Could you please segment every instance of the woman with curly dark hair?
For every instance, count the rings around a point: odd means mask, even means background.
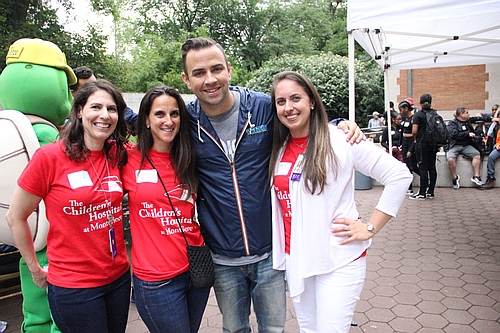
[[[129,262],[124,242],[122,211],[123,192],[119,168],[127,162],[127,156],[124,144],[126,137],[126,126],[124,120],[125,103],[119,90],[111,83],[104,79],[86,83],[76,94],[67,127],[62,132],[60,141],[39,148],[19,178],[7,216],[16,244],[27,264],[36,285],[47,289],[50,309],[55,323],[62,332],[125,332],[129,306],[130,282]],[[27,220],[30,215],[37,207],[42,199],[45,204],[47,218],[50,224],[47,240],[48,267],[41,267],[36,259],[31,233]]]

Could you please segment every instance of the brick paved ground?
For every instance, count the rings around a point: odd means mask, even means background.
[[[359,326],[351,328],[351,333],[376,333],[403,332],[500,333],[500,217],[500,188],[484,191],[471,188],[462,188],[456,191],[449,188],[437,188],[435,199],[424,201],[405,200],[398,217],[390,222],[376,237],[367,257],[368,263],[367,281],[354,317]],[[7,320],[10,324],[7,332],[19,332],[21,319],[20,296],[6,300],[0,301],[0,320]],[[221,317],[212,293],[205,313],[200,333],[221,332]],[[359,210],[363,216],[368,216],[375,205],[382,189],[376,186],[370,190],[355,192]],[[127,333],[142,333],[147,331],[132,303]],[[299,332],[290,300],[287,307],[286,332]],[[251,318],[257,333],[255,318]]]

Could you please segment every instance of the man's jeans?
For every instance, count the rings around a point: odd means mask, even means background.
[[[214,287],[219,308],[223,317],[223,332],[240,333],[252,332],[249,321],[251,299],[257,319],[259,333],[281,333],[284,329],[286,314],[286,304],[284,272],[272,269],[272,254],[266,259],[253,264],[240,266],[227,266],[215,264],[215,282]]]
[[[494,177],[495,169],[495,164],[496,160],[500,157],[500,150],[496,149],[493,149],[489,155],[488,157],[487,166],[487,174],[488,176],[493,178]]]
[[[48,284],[48,297],[50,308],[54,321],[59,329],[63,332],[100,333],[124,333],[127,323],[130,300],[130,285],[131,279],[129,270],[126,273],[115,281],[101,287],[89,288],[63,288]]]
[[[196,288],[192,285],[189,271],[170,279],[156,282],[150,282],[139,279],[134,274],[134,296],[138,312],[151,333],[194,333],[198,331],[210,292],[210,288]]]

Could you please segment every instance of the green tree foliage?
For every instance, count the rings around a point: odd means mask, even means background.
[[[49,40],[59,45],[68,40],[68,36],[65,36],[58,22],[55,10],[50,8],[47,0],[2,0],[0,3],[0,51],[3,56],[6,55],[9,47],[13,42],[21,38],[40,38]],[[5,66],[5,62],[1,60],[0,65],[1,71]],[[68,0],[59,0],[68,7]]]
[[[237,64],[249,73],[262,66],[265,61],[285,53],[311,55],[327,50],[338,52],[343,55],[347,54],[347,36],[345,30],[345,19],[346,15],[345,0],[334,1],[320,0],[291,1],[273,0],[258,1],[254,0],[143,0],[132,3],[131,7],[138,15],[132,27],[137,42],[155,36],[160,36],[165,43],[183,41],[189,37],[210,36],[222,45],[231,59],[233,66]],[[92,0],[101,2],[114,0]],[[207,34],[199,34],[203,29]]]
[[[285,55],[267,62],[258,70],[254,72],[254,77],[248,82],[247,86],[252,89],[269,93],[273,77],[276,73],[286,70],[297,71],[307,76],[317,87],[330,119],[341,117],[348,117],[349,106],[348,95],[348,58],[330,53],[322,53],[314,56]],[[365,66],[363,62],[355,61],[356,81],[356,122],[362,126],[367,125],[369,113],[375,109],[383,109],[383,72],[379,69]]]
[[[86,65],[92,68],[101,77],[113,77],[112,73],[114,68],[105,54],[106,37],[97,28],[89,27],[86,36],[69,33],[59,24],[55,9],[51,7],[48,0],[1,0],[0,5],[0,50],[2,57],[5,57],[11,44],[21,38],[38,38],[53,42],[65,53],[68,65],[72,67]],[[72,9],[72,0],[57,0],[69,14]],[[0,71],[5,67],[5,61],[0,61]]]

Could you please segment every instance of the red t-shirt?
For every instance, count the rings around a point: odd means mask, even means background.
[[[125,273],[130,268],[124,241],[122,214],[122,203],[123,191],[118,168],[110,162],[107,163],[103,151],[92,151],[84,164],[72,161],[66,156],[61,141],[41,147],[37,150],[18,180],[18,185],[26,191],[43,199],[46,207],[46,215],[50,224],[47,240],[47,253],[49,264],[47,281],[54,285],[69,288],[86,288],[102,286],[114,281]],[[110,213],[114,218],[113,225],[116,237],[117,256],[113,259],[111,254],[108,217]]]
[[[273,185],[280,204],[283,217],[285,236],[285,253],[290,254],[291,219],[292,216],[291,205],[289,194],[289,180],[291,176],[294,165],[299,155],[304,153],[304,152],[307,147],[308,137],[301,138],[293,138],[286,147],[280,162],[278,172],[274,177]]]
[[[134,274],[143,281],[159,281],[171,278],[189,270],[187,255],[186,244],[178,225],[174,214],[163,187],[155,171],[147,160],[140,167],[141,159],[141,153],[136,148],[128,148],[128,163],[122,170],[122,178],[125,191],[128,192],[129,200],[130,221],[132,240],[132,262]],[[195,198],[194,194],[188,196],[187,191],[176,180],[174,171],[171,165],[170,154],[151,150],[149,155],[154,165],[160,174],[171,199],[189,245],[202,245],[204,241],[200,233],[199,225],[193,220]]]

